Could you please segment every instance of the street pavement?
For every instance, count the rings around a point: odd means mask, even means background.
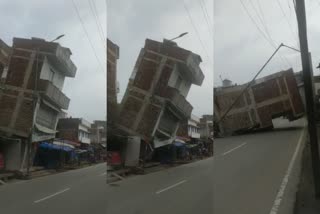
[[[214,163],[214,213],[221,214],[286,214],[293,213],[293,209],[296,190],[299,178],[299,169],[302,149],[305,137],[305,130],[303,129],[304,121],[300,120],[289,124],[282,120],[276,120],[277,128],[272,131],[230,137],[216,140],[215,144],[216,152]]]
[[[196,213],[203,214],[269,214],[272,208],[276,211],[272,214],[283,213],[291,209],[289,205],[294,199],[294,183],[291,175],[289,176],[288,183],[284,182],[292,157],[300,158],[294,155],[303,129],[301,124],[296,124],[289,128],[278,129],[272,132],[262,132],[219,139],[215,140],[215,153],[214,157],[145,175],[133,176],[122,181],[116,182],[111,185],[106,185],[105,163],[90,167],[16,183],[0,186],[0,213],[13,214],[17,213],[76,214],[88,213],[93,214],[105,213],[112,214],[192,214]],[[274,203],[276,199],[281,205]],[[294,166],[298,165],[296,159]],[[295,170],[289,172],[295,174]]]

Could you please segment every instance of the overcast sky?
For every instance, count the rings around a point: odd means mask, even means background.
[[[186,99],[194,106],[193,114],[200,116],[203,114],[212,114],[213,110],[213,28],[213,0],[207,0],[139,0],[135,1],[131,0],[107,0],[107,24],[108,38],[120,47],[120,57],[118,63],[118,80],[120,84],[120,91],[118,100],[121,100],[126,89],[127,83],[141,48],[143,47],[146,38],[161,41],[165,38],[170,39],[184,32],[190,32],[184,37],[176,40],[179,46],[201,55],[203,61],[200,65],[205,76],[205,79],[201,87],[193,85]],[[209,17],[205,16],[207,11]],[[188,11],[192,19],[189,18]]]
[[[1,29],[0,38],[11,46],[13,37],[40,37],[50,40],[61,34],[67,35],[59,41],[63,46],[69,47],[73,53],[72,59],[78,68],[76,78],[66,79],[63,91],[71,100],[68,112],[74,117],[83,117],[89,120],[101,119],[105,118],[106,94],[105,45],[101,38],[108,31],[108,37],[120,46],[120,57],[118,67],[118,79],[120,83],[119,101],[121,99],[126,88],[128,80],[139,52],[146,38],[162,41],[163,38],[171,38],[183,32],[190,32],[186,36],[177,40],[179,46],[201,55],[203,60],[201,67],[205,75],[205,79],[202,87],[192,86],[187,98],[194,107],[194,114],[199,115],[212,112],[212,86],[221,84],[220,77],[230,79],[237,83],[243,83],[249,81],[273,52],[275,48],[271,46],[267,40],[273,40],[276,46],[282,42],[290,46],[298,48],[297,24],[292,0],[241,0],[256,24],[252,21],[239,0],[214,0],[214,8],[212,0],[117,0],[94,0],[98,18],[97,23],[91,10],[89,0],[74,0],[89,36],[88,40],[71,0],[57,0],[53,1],[33,0],[8,0],[0,2],[0,25]],[[320,60],[320,46],[318,42],[320,35],[319,15],[320,5],[320,0],[306,0],[309,47],[312,54],[314,73],[319,75],[319,71],[315,68]],[[296,52],[283,48],[280,55],[277,55],[262,73],[260,77],[291,67],[296,71],[301,70],[300,55]],[[209,17],[208,24],[205,18],[205,9]],[[214,23],[214,40],[212,34],[212,23]],[[102,26],[102,32],[98,29],[97,24]],[[191,21],[188,15],[187,10],[191,14]],[[89,40],[91,41],[95,54],[92,49]],[[214,76],[212,64],[214,60]]]
[[[58,41],[61,45],[70,48],[73,54],[71,58],[77,67],[77,73],[75,78],[67,78],[65,82],[63,91],[71,100],[68,112],[74,117],[82,117],[90,121],[97,119],[105,119],[106,113],[106,51],[105,47],[106,27],[106,4],[105,0],[94,0],[92,6],[92,12],[90,5],[88,0],[74,0],[78,9],[88,35],[89,39],[87,37],[71,0],[56,0],[52,1],[42,0],[2,0],[0,3],[0,38],[10,45],[12,45],[12,37],[25,37],[23,38],[40,37],[50,41],[59,35],[64,34],[66,35]],[[89,41],[91,41],[94,51],[93,51]],[[98,13],[91,13],[96,10]],[[96,15],[99,18],[95,19]]]
[[[292,0],[242,0],[244,7],[239,0],[215,0],[214,11],[214,26],[215,30],[214,39],[214,60],[215,64],[214,71],[214,81],[215,85],[221,85],[220,77],[230,79],[235,83],[244,83],[250,81],[260,68],[272,54],[275,48],[271,46],[267,40],[273,39],[277,47],[281,43],[300,49],[298,44],[297,23]],[[319,42],[320,34],[320,26],[319,22],[320,18],[319,12],[320,8],[320,0],[306,0],[306,6],[308,30],[309,49],[312,54],[313,67],[315,75],[319,75],[319,70],[315,68],[320,63],[320,46]],[[301,61],[299,53],[282,47],[280,53],[271,62],[261,74],[262,77],[275,72],[292,67],[296,73],[301,70]],[[248,12],[256,24],[256,26],[246,12],[245,8],[247,8]],[[262,34],[266,35],[266,40]],[[259,32],[258,27],[263,33]]]

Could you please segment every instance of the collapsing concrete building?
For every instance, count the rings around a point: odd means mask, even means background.
[[[221,122],[220,119],[247,86],[247,84],[235,86],[215,88],[214,93],[214,111],[215,121],[219,122],[218,127],[220,134],[224,134],[256,128],[273,128],[272,118],[283,116],[291,121],[302,117],[304,113],[304,107],[299,92],[294,74],[292,69],[289,70],[283,71],[255,80],[225,117]]]
[[[198,64],[202,61],[200,56],[180,47],[174,42],[167,40],[160,42],[146,39],[144,48],[142,48],[131,76],[123,99],[121,105],[118,122],[118,127],[128,135],[139,136],[147,142],[153,142],[153,146],[157,147],[171,143],[175,137],[180,122],[189,118],[193,108],[190,103],[185,99],[192,84],[201,86],[204,76]]]
[[[65,77],[75,77],[76,71],[76,67],[70,58],[71,54],[70,49],[61,46],[57,43],[53,42],[48,42],[42,39],[36,38],[29,39],[19,38],[14,38],[7,65],[1,76],[2,82],[0,92],[0,153],[4,154],[6,162],[6,169],[14,171],[18,170],[22,170],[26,167],[28,160],[31,166],[33,155],[39,142],[50,140],[55,138],[56,130],[56,126],[63,109],[68,109],[70,100],[62,91],[64,83]]]

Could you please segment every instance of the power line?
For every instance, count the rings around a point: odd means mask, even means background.
[[[204,16],[204,20],[205,19],[209,29],[209,31],[213,37],[213,31],[211,27],[212,27],[212,25],[210,21],[209,22],[209,17],[206,11],[205,5],[204,7],[203,4],[204,4],[202,0],[199,0],[199,3],[201,7],[203,16]]]
[[[96,59],[97,59],[98,62],[103,72],[104,72],[105,69],[104,68],[102,65],[102,64],[99,59],[96,52],[91,40],[89,36],[89,34],[86,29],[83,21],[81,17],[78,9],[74,1],[75,0],[72,0],[73,6],[76,12],[78,18],[82,26],[83,30],[84,31],[87,38],[89,42]]]
[[[260,3],[260,0],[257,0],[259,10],[261,14],[262,19],[260,19],[262,23],[263,24],[267,34],[270,39],[274,45],[274,48],[277,48],[276,43],[272,37],[269,30],[267,25],[266,22],[265,16]],[[278,57],[282,60],[282,61],[287,63],[288,65],[292,67],[292,65],[288,60],[286,57],[284,57],[280,52]],[[253,2],[250,0],[251,3],[254,8]]]
[[[102,23],[104,22],[100,22],[101,20],[99,18],[97,7],[95,3],[96,1],[91,0],[93,7],[94,10],[98,21],[98,23],[100,26],[100,28],[102,32],[103,37],[106,38],[106,35],[101,24]]]
[[[257,0],[258,4],[259,12],[260,10],[261,16],[263,18],[260,18],[261,22],[263,25],[265,29],[267,34],[274,45],[275,47],[275,43],[273,39],[272,38],[267,26],[266,21],[263,10],[262,9],[261,5],[259,0]],[[251,3],[253,7],[254,7],[254,6],[251,0],[250,1]],[[259,14],[258,16],[260,17]],[[258,12],[257,13],[258,15]]]
[[[213,67],[213,65],[212,61],[211,61],[207,51],[202,41],[199,33],[193,21],[189,10],[188,9],[186,4],[184,0],[183,0],[185,11],[186,9],[187,14],[192,25],[197,35],[199,41],[205,53],[207,58],[208,58],[208,60],[212,65]]]
[[[288,19],[288,18],[285,13],[285,12],[280,3],[279,0],[276,0],[278,5],[279,6],[283,16],[284,16],[285,19],[288,24],[294,40],[296,41],[297,45],[299,45],[298,41],[293,30],[293,28],[291,24]]]
[[[208,18],[210,24],[213,28],[213,25],[211,21],[211,17],[210,17],[208,12],[207,9],[206,4],[204,0],[201,0],[204,6],[205,12]]]
[[[274,49],[274,45],[268,38],[265,34],[260,28],[256,22],[253,18],[245,5],[242,0],[240,0],[240,1],[242,5],[245,10],[246,13],[252,22],[264,38]]]
[[[88,0],[88,2],[90,6],[90,10],[92,14],[95,21],[95,23],[97,27],[97,29],[99,33],[102,43],[103,43],[105,48],[106,48],[106,43],[105,41],[103,32],[101,28],[101,25],[98,19],[96,12],[94,8],[93,3],[91,0]]]
[[[246,13],[252,22],[264,38],[269,44],[270,45],[275,49],[276,49],[276,44],[275,46],[274,42],[271,37],[271,35],[269,39],[268,37],[261,29],[257,23],[251,15],[248,9],[245,5],[242,0],[240,0],[241,3]],[[280,58],[285,61],[288,65],[292,67],[292,66],[286,58],[282,58],[284,57],[280,54]]]

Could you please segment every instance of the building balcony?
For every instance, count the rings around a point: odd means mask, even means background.
[[[200,133],[194,132],[193,132],[189,133],[189,135],[190,137],[199,139],[200,137]]]
[[[62,93],[60,89],[53,85],[50,81],[46,80],[39,80],[38,85],[38,90],[42,96],[43,96],[49,100],[52,103],[62,109],[63,109],[67,110],[69,106],[70,100],[64,93]]]
[[[71,53],[69,49],[67,48],[62,47],[59,45],[57,45],[54,54],[49,54],[48,57],[49,61],[61,72],[66,76],[69,77],[75,77],[77,68],[71,60],[70,57]]]
[[[190,54],[187,60],[183,63],[179,63],[178,65],[179,69],[181,69],[188,79],[190,79],[192,83],[196,85],[201,86],[204,79],[204,75],[199,65],[200,61],[201,63],[201,59],[198,55],[194,54]]]
[[[80,137],[79,140],[81,143],[86,144],[91,144],[91,139],[86,137]]]
[[[181,95],[177,89],[170,87],[168,87],[166,91],[165,97],[170,104],[184,116],[184,117],[189,118],[191,114],[193,108],[191,104],[186,100],[184,96]]]

